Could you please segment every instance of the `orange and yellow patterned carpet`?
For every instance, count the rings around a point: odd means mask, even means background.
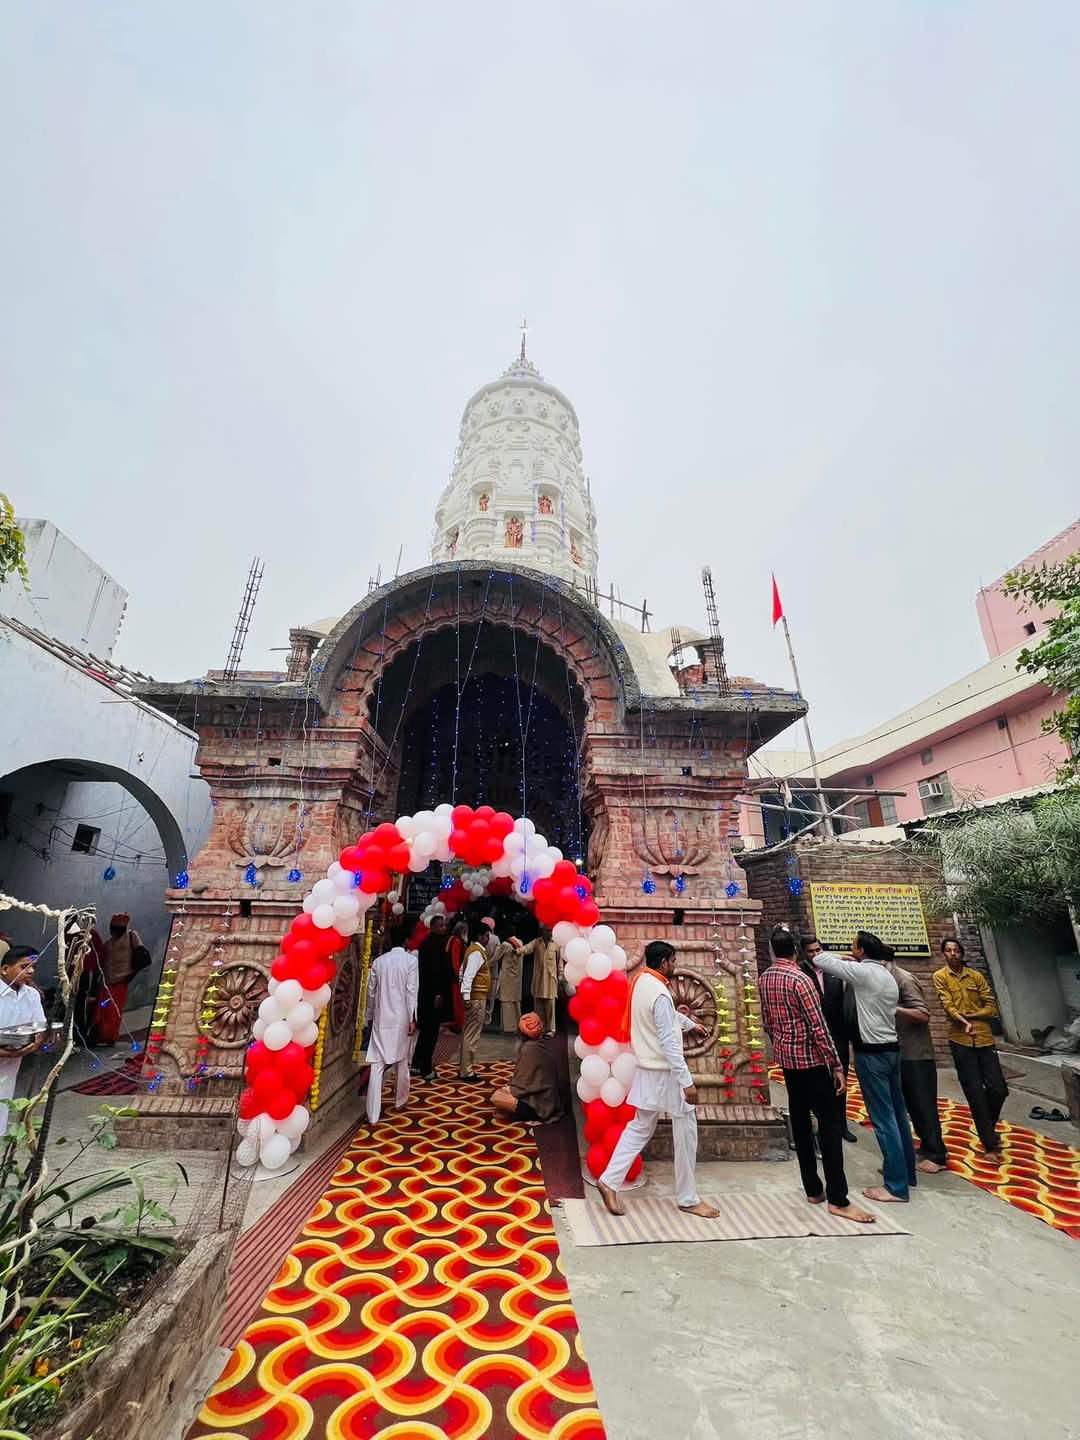
[[[1001,1158],[986,1156],[977,1138],[968,1106],[939,1096],[938,1103],[943,1135],[949,1157],[949,1169],[982,1189],[1073,1237],[1080,1240],[1080,1150],[1024,1127],[1001,1121],[998,1128],[1002,1152]],[[847,1092],[847,1114],[850,1121],[869,1127],[869,1116],[853,1070]],[[783,1073],[776,1067],[770,1067],[770,1078],[782,1085]]]
[[[526,1127],[493,1121],[489,1090],[510,1076],[508,1064],[482,1066],[486,1084],[464,1085],[447,1080],[415,1089],[404,1111],[386,1108],[378,1127],[359,1130],[193,1426],[188,1440],[302,1440],[547,1440],[603,1440],[604,1435],[544,1193],[535,1145]]]

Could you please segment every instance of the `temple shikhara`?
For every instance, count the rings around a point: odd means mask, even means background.
[[[648,608],[624,606],[598,584],[598,515],[583,467],[578,417],[572,404],[527,358],[523,341],[519,357],[466,403],[449,482],[436,500],[430,564],[368,591],[343,617],[293,627],[286,673],[147,686],[140,693],[198,733],[197,765],[213,796],[212,834],[167,896],[174,922],[146,1057],[153,1085],[124,1131],[134,1143],[225,1144],[231,1132],[237,1082],[279,943],[307,892],[346,846],[380,823],[450,802],[523,814],[591,880],[595,901],[634,962],[647,939],[667,938],[679,949],[675,993],[705,1029],[687,1052],[699,1091],[703,1154],[751,1158],[787,1147],[782,1119],[770,1104],[756,997],[755,931],[762,906],[749,898],[738,851],[738,795],[746,788],[747,758],[806,712],[800,695],[728,675],[720,635],[672,626],[653,631]],[[370,933],[389,919],[390,901],[374,906],[342,955],[314,1054],[313,1126],[333,1118],[354,1094]],[[455,869],[439,865],[406,878],[396,899],[411,924]]]

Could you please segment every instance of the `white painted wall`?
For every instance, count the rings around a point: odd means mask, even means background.
[[[74,648],[108,659],[112,655],[126,607],[128,593],[92,559],[46,519],[19,519],[25,540],[31,591],[28,595],[18,577],[10,577],[0,587],[0,614],[8,614]]]
[[[1001,1008],[1003,1027],[1008,1038],[1022,1045],[1032,1045],[1031,1030],[1053,1026],[1065,1026],[1068,1016],[1059,975],[1060,944],[1054,937],[1028,929],[1000,929],[982,929],[984,948]]]
[[[194,769],[195,735],[154,709],[127,697],[52,654],[0,621],[0,678],[5,702],[0,706],[0,793],[12,794],[9,835],[0,838],[0,889],[34,902],[59,906],[88,899],[95,905],[103,932],[112,912],[127,909],[159,963],[168,929],[162,893],[177,871],[186,867],[210,829],[210,790]],[[113,833],[123,842],[124,864],[117,853],[115,881],[101,879],[109,857],[70,855],[70,837],[80,817],[118,811],[102,823],[103,836],[110,824],[119,826],[102,844],[110,848]],[[35,943],[42,937],[39,923],[5,911],[0,928],[22,943]],[[26,841],[37,837],[50,858],[35,855]]]

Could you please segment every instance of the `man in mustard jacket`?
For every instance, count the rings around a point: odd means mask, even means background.
[[[998,1016],[997,1006],[985,976],[964,964],[964,946],[957,939],[945,939],[941,947],[946,964],[932,976],[934,989],[949,1021],[948,1034],[956,1071],[981,1142],[988,1155],[1000,1155],[1000,1143],[995,1129],[1009,1090],[1003,1075],[989,1022]]]

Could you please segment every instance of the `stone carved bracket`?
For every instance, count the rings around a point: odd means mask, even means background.
[[[632,819],[635,851],[643,863],[656,875],[696,875],[720,854],[720,839],[714,812],[681,812],[669,807],[662,810],[649,809],[644,815],[636,813]]]
[[[207,993],[211,983],[209,978],[199,1002],[198,1012],[201,1017],[204,1006],[210,1004],[213,1013],[204,1030],[217,1048],[237,1050],[245,1048],[250,1041],[252,1028],[261,1002],[268,994],[267,971],[244,960],[225,964],[216,982],[217,993],[211,1000]]]
[[[253,863],[257,870],[283,868],[292,864],[305,843],[305,832],[300,827],[303,807],[300,801],[245,800],[236,802],[226,822],[226,836],[229,847],[239,858],[238,865],[245,867]]]

